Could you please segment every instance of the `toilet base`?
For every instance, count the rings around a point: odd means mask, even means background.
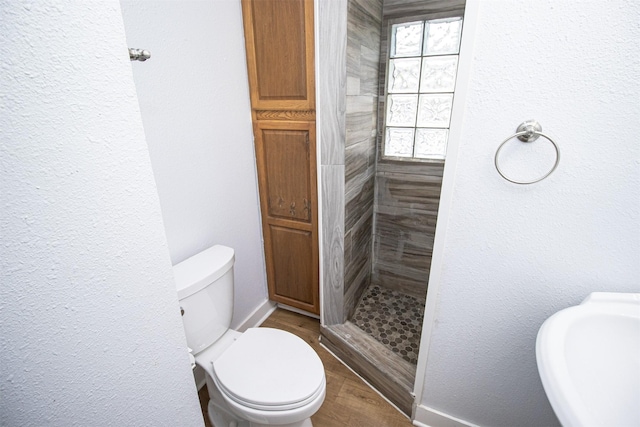
[[[269,427],[274,425],[254,423],[245,420],[241,420],[225,409],[217,405],[211,400],[209,400],[208,407],[208,415],[210,420],[214,427]],[[279,427],[313,427],[311,419],[307,417],[307,419],[294,423],[279,425]]]
[[[236,416],[225,409],[215,404],[213,400],[209,400],[207,408],[208,410],[208,416],[210,420],[214,427],[249,427],[250,425],[248,421],[237,420]]]

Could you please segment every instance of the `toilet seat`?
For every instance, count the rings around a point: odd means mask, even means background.
[[[317,400],[325,391],[325,377],[322,362],[314,350],[303,340],[289,332],[268,328],[251,328],[244,333],[221,355],[213,363],[213,380],[220,391],[229,399],[242,406],[262,411],[285,411],[301,408]]]

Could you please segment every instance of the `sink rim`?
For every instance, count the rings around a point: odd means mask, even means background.
[[[559,311],[548,318],[539,329],[536,341],[536,359],[541,380],[548,398],[560,422],[565,426],[571,426],[576,425],[585,426],[594,425],[593,411],[588,408],[579,392],[575,386],[566,361],[566,339],[568,330],[577,322],[596,316],[619,317],[629,317],[640,322],[640,293],[627,293],[593,292],[580,305],[569,307]]]

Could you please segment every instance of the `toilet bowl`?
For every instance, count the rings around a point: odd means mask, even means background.
[[[193,349],[196,364],[204,368],[210,399],[208,406],[209,417],[215,426],[254,427],[278,425],[289,427],[308,427],[312,425],[310,418],[321,406],[325,398],[326,386],[324,367],[316,352],[302,339],[286,331],[268,328],[251,328],[242,333],[230,329],[233,303],[233,273],[234,253],[232,249],[222,246],[214,246],[174,266],[174,271],[188,346]]]

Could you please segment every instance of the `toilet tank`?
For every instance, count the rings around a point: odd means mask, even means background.
[[[233,274],[234,250],[228,247],[217,245],[197,254],[173,267],[174,275],[181,308],[183,312],[182,318],[188,345],[195,355],[215,342],[229,329],[233,313],[233,295],[234,279]]]

